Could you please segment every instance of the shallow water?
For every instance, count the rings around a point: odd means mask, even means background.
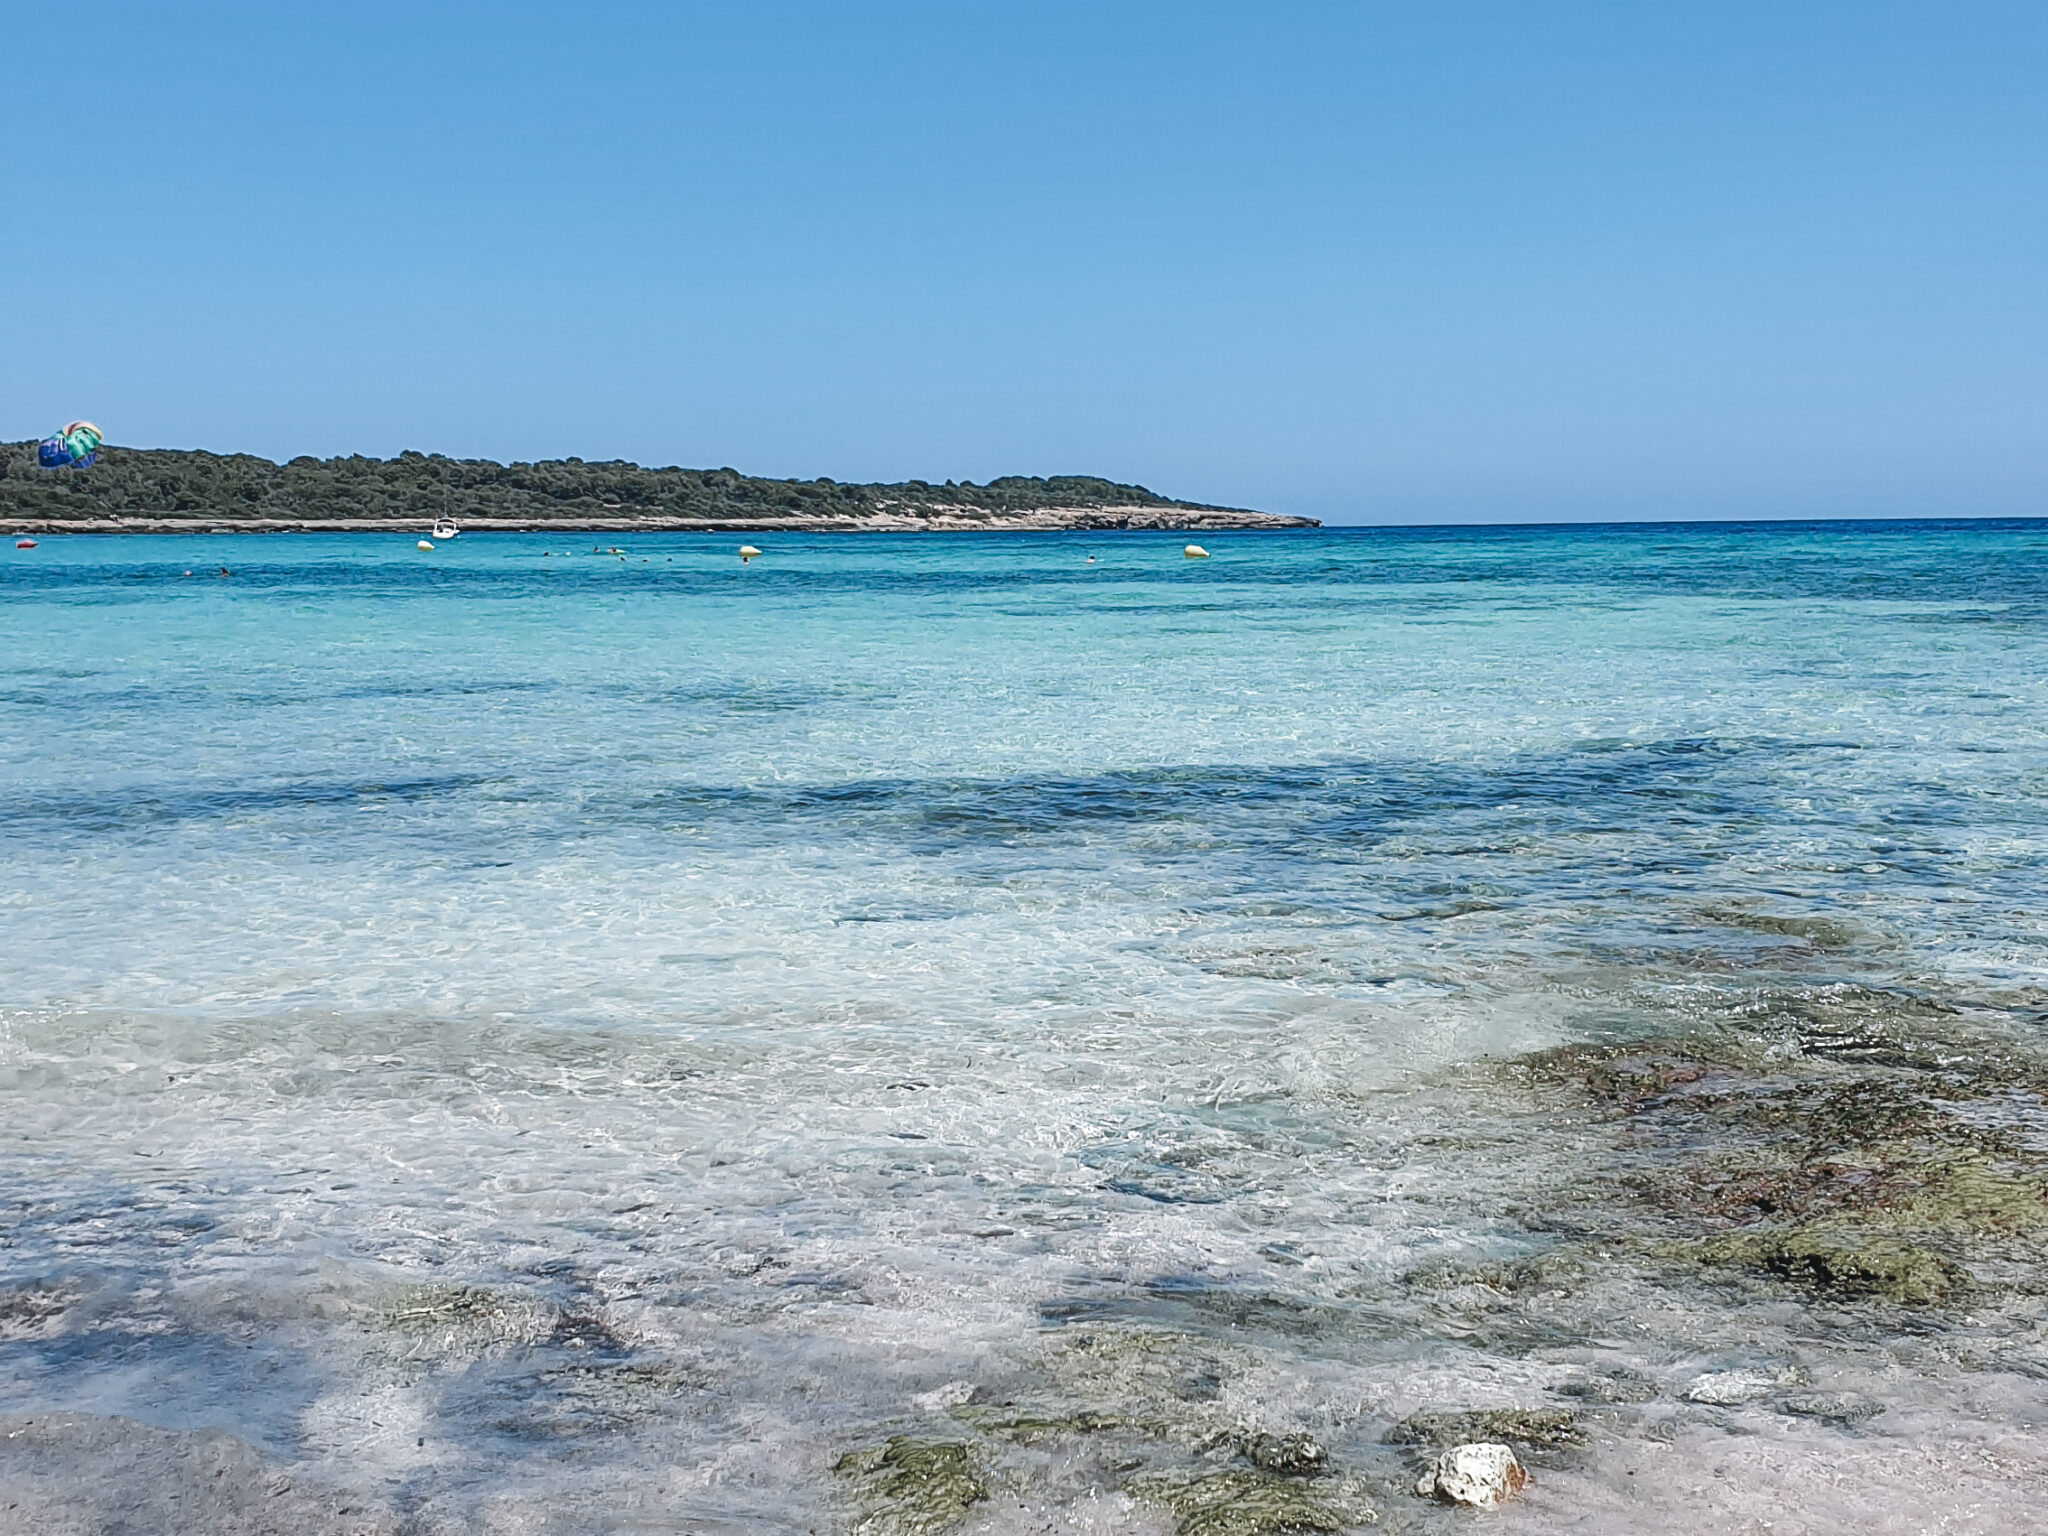
[[[1171,535],[772,538],[744,569],[725,538],[476,535],[425,554],[389,537],[53,538],[0,564],[10,637],[0,701],[6,840],[0,992],[0,1530],[210,1529],[436,1531],[1174,1531],[1446,1526],[1459,1517],[1416,1498],[1417,1412],[1571,1412],[1509,1520],[1537,1530],[2029,1530],[2048,1463],[2041,1190],[2048,1184],[2041,861],[2048,848],[2048,523],[1220,533],[1193,562]],[[1784,1255],[1816,1231],[1915,1256],[1874,1279]],[[1326,1449],[1322,1476],[1261,1467],[1254,1438],[1308,1432]],[[1742,1402],[1698,1401],[1697,1377],[1739,1369],[1763,1383]],[[948,1447],[945,1465],[874,1460],[894,1435]]]

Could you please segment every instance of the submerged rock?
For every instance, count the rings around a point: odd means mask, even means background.
[[[1049,1405],[1002,1404],[985,1407],[965,1405],[948,1410],[952,1417],[987,1435],[1028,1443],[1076,1438],[1111,1430],[1128,1429],[1140,1433],[1168,1434],[1168,1427],[1146,1420],[1084,1410],[1068,1411]]]
[[[1423,1474],[1416,1486],[1417,1495],[1489,1510],[1519,1494],[1530,1479],[1512,1449],[1505,1444],[1478,1442],[1460,1445],[1442,1453]]]
[[[83,1286],[74,1280],[46,1281],[0,1289],[0,1343],[51,1337],[61,1331],[65,1315],[83,1295]]]
[[[404,1341],[404,1356],[415,1361],[470,1356],[501,1346],[535,1344],[548,1339],[560,1322],[555,1310],[533,1297],[476,1286],[431,1284],[409,1287],[394,1296],[376,1319],[386,1333]]]
[[[1615,1368],[1590,1377],[1564,1384],[1557,1389],[1562,1394],[1605,1405],[1631,1405],[1652,1401],[1660,1395],[1655,1381],[1639,1372],[1624,1368]]]
[[[1779,1410],[1789,1415],[1812,1418],[1833,1424],[1854,1426],[1885,1412],[1885,1404],[1873,1398],[1854,1392],[1804,1393],[1790,1395],[1777,1402]]]
[[[1443,1264],[1424,1267],[1403,1277],[1403,1283],[1414,1291],[1459,1293],[1486,1292],[1501,1298],[1520,1296],[1531,1292],[1547,1290],[1569,1293],[1583,1287],[1588,1277],[1588,1267],[1581,1256],[1562,1250],[1554,1250],[1539,1255],[1473,1264]]]
[[[989,1489],[976,1467],[970,1448],[965,1443],[921,1440],[899,1435],[882,1446],[848,1452],[836,1461],[832,1470],[857,1482],[859,1499],[867,1509],[858,1529],[869,1536],[933,1536],[961,1519],[972,1505],[988,1499]]]
[[[1165,1507],[1177,1516],[1176,1536],[1304,1536],[1308,1533],[1339,1533],[1354,1525],[1371,1522],[1377,1517],[1369,1507],[1348,1508],[1317,1496],[1302,1482],[1260,1471],[1233,1470],[1190,1479],[1151,1477],[1133,1479],[1123,1490],[1134,1497]]]
[[[1853,925],[1831,918],[1809,915],[1783,915],[1765,912],[1755,912],[1732,908],[1709,908],[1701,914],[1712,922],[1761,934],[1790,938],[1816,948],[1829,949],[1853,948],[1861,936],[1861,931]]]
[[[1063,1333],[1046,1352],[1045,1362],[1053,1376],[1073,1395],[1105,1412],[1175,1417],[1188,1415],[1192,1406],[1212,1404],[1219,1398],[1224,1382],[1241,1372],[1245,1363],[1239,1353],[1210,1340],[1178,1331],[1136,1326],[1075,1327]]]
[[[1987,1046],[1951,1010],[1909,996],[1865,988],[1825,988],[1762,1000],[1754,1039],[1732,1035],[1561,1048],[1518,1059],[1508,1070],[1531,1085],[1577,1089],[1584,1104],[1616,1123],[1615,1150],[1632,1160],[1624,1175],[1589,1182],[1575,1220],[1618,1252],[1639,1236],[1675,1238],[1660,1251],[1690,1266],[1737,1270],[1797,1286],[1822,1303],[1880,1302],[1927,1308],[1953,1306],[2038,1265],[2038,1234],[2048,1230],[2048,1158],[2036,1127],[2048,1077],[2043,1063]]]
[[[974,1399],[977,1384],[966,1380],[956,1380],[914,1395],[911,1400],[914,1407],[929,1411],[939,1411],[968,1404]]]
[[[1700,1255],[1707,1263],[1737,1266],[1798,1283],[1814,1291],[1844,1300],[1881,1299],[1905,1305],[1932,1306],[1968,1288],[1971,1277],[1960,1265],[1928,1247],[1885,1237],[1860,1235],[1833,1227],[1816,1227],[1771,1233],[1744,1234],[1710,1241],[1701,1246]]]
[[[1758,1400],[1794,1382],[1795,1378],[1784,1372],[1770,1372],[1754,1369],[1733,1369],[1706,1373],[1695,1378],[1682,1395],[1687,1402],[1710,1406],[1736,1406]]]
[[[1582,1446],[1586,1438],[1573,1413],[1563,1409],[1486,1409],[1458,1411],[1422,1411],[1405,1418],[1384,1436],[1388,1443],[1440,1448],[1478,1441],[1507,1441],[1528,1450],[1554,1450]]]
[[[1328,1469],[1327,1451],[1308,1434],[1273,1435],[1268,1433],[1255,1433],[1242,1442],[1243,1454],[1256,1466],[1266,1471],[1297,1476],[1320,1474]]]

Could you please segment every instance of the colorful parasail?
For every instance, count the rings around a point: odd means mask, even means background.
[[[93,463],[102,444],[102,433],[92,422],[75,421],[68,424],[58,433],[41,441],[38,447],[38,462],[41,467],[52,469],[66,467],[87,468]]]

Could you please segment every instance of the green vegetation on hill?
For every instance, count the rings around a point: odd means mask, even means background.
[[[107,447],[91,469],[41,470],[30,442],[0,445],[0,517],[71,519],[126,517],[254,518],[303,520],[417,518],[569,520],[651,516],[741,520],[802,516],[855,516],[945,508],[1013,512],[1052,507],[1140,506],[1197,508],[1201,504],[1171,501],[1144,488],[1083,476],[1002,477],[985,484],[853,484],[765,479],[726,469],[647,468],[621,461],[587,463],[577,458],[506,465],[408,452],[389,460],[364,457],[298,458],[281,465],[257,456],[178,450]]]

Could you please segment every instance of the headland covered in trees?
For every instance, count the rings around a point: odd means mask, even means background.
[[[91,469],[39,468],[34,441],[0,445],[0,527],[12,532],[171,532],[213,528],[253,531],[401,530],[446,518],[475,529],[912,531],[923,529],[1205,529],[1315,527],[1316,520],[1175,500],[1141,487],[1087,476],[1003,477],[988,482],[864,484],[760,478],[728,469],[703,470],[569,459],[507,464],[408,451],[390,460],[359,456],[273,462],[260,456],[171,449],[105,448]]]

